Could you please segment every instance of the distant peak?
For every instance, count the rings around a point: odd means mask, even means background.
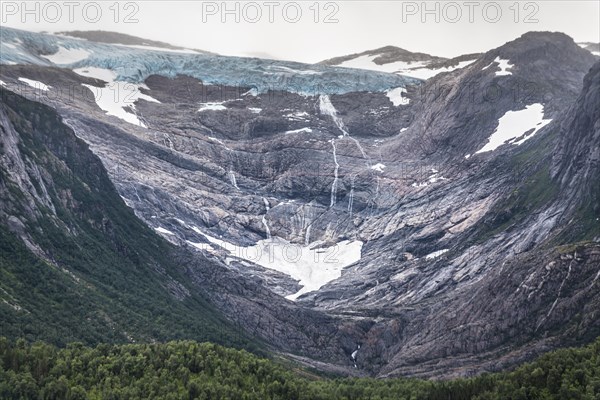
[[[424,53],[414,52],[392,45],[388,45],[386,46],[361,52],[333,58],[320,62],[321,64],[330,65],[338,65],[342,63],[359,57],[368,56],[374,57],[372,61],[378,65],[381,65],[399,61],[409,62],[424,61],[430,62],[435,61],[437,62],[446,60],[445,58],[434,56]]]
[[[542,59],[551,60],[556,60],[559,58],[589,58],[591,55],[588,51],[584,50],[569,36],[560,32],[536,31],[532,31],[524,34],[516,39],[505,44],[489,52],[488,58],[499,56],[512,59],[520,59],[529,62]]]
[[[382,47],[371,50],[369,52],[375,53],[392,52],[408,52],[408,51],[402,48],[395,46],[391,45],[387,45],[387,46]]]

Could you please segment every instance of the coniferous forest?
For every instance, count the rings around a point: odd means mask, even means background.
[[[600,339],[585,348],[563,349],[545,354],[533,362],[523,365],[511,372],[486,374],[473,378],[444,381],[429,381],[413,379],[330,378],[283,363],[275,359],[260,358],[246,351],[229,349],[215,344],[181,341],[156,344],[99,345],[95,347],[87,347],[79,343],[72,343],[61,349],[42,342],[26,343],[22,338],[14,342],[0,337],[0,399],[107,399],[271,399],[292,400],[341,399],[439,400],[456,399],[502,400],[538,399],[585,400],[600,399]]]

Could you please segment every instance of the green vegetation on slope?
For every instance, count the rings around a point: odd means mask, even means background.
[[[477,228],[476,241],[480,244],[495,235],[523,222],[529,216],[551,203],[559,193],[559,185],[551,179],[550,169],[553,139],[557,133],[549,132],[537,142],[534,146],[524,147],[508,158],[499,160],[491,167],[508,171],[505,178],[507,182],[513,189],[504,196],[493,208],[488,216],[484,220],[484,224]]]
[[[277,399],[285,400],[352,399],[419,399],[436,400],[459,399],[500,400],[539,399],[592,400],[600,398],[600,339],[585,348],[557,350],[511,372],[489,374],[474,378],[449,381],[428,381],[412,379],[388,379],[382,380],[363,378],[325,379],[304,374],[300,375],[268,359],[263,359],[244,351],[228,349],[214,344],[183,341],[160,344],[110,345],[103,344],[91,349],[75,342],[62,350],[43,343],[26,344],[22,339],[12,342],[0,337],[0,398],[5,399]]]
[[[4,167],[0,163],[0,335],[12,338],[24,337],[28,340],[45,340],[60,346],[75,340],[90,344],[105,342],[120,343],[134,340],[146,342],[185,339],[215,342],[229,346],[253,349],[257,346],[233,326],[208,302],[197,286],[189,283],[185,273],[186,266],[175,260],[186,260],[175,247],[166,242],[136,217],[119,196],[100,161],[51,108],[30,101],[1,89],[0,108],[18,135],[18,150],[34,188],[25,190],[16,183],[28,177],[17,176],[12,166]],[[45,203],[38,200],[32,205],[29,200],[33,191],[49,200]],[[34,243],[42,252],[35,252],[24,244],[23,237]],[[3,138],[8,137],[10,126],[1,126]],[[0,157],[7,151],[17,151],[13,146],[9,149],[0,148]]]

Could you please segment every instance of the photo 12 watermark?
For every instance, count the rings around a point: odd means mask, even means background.
[[[497,2],[493,1],[466,1],[462,2],[446,1],[407,1],[401,3],[401,19],[402,23],[416,22],[425,23],[433,22],[438,23],[444,22],[449,23],[477,23],[482,22],[494,24],[509,20],[515,23],[527,23],[531,24],[539,22],[539,14],[540,8],[538,2],[506,1]]]
[[[116,23],[135,24],[139,22],[140,3],[131,1],[121,2],[102,1],[98,2],[90,1],[66,1],[62,2],[46,1],[1,1],[0,6],[0,20],[2,24],[29,23],[38,23],[63,24],[86,23],[93,24],[109,22]]]
[[[201,23],[217,22],[226,23],[239,23],[243,22],[252,24],[261,23],[276,23],[281,22],[290,23],[309,22],[329,24],[339,23],[340,3],[328,1],[324,2],[292,1],[265,1],[261,2],[247,1],[202,1],[201,6]]]

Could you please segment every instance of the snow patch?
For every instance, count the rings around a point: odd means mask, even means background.
[[[401,94],[406,93],[408,93],[406,89],[402,87],[398,87],[398,88],[391,89],[385,92],[386,95],[393,104],[395,106],[403,105],[407,105],[410,103],[410,99],[409,99]]]
[[[174,233],[166,229],[161,227],[156,227],[158,228],[154,228],[157,232],[169,235],[175,235]]]
[[[444,254],[450,250],[448,249],[442,249],[429,254],[424,257],[426,260],[433,259],[434,259]]]
[[[251,107],[247,109],[253,113],[258,114],[262,111],[262,108],[255,108]]]
[[[416,182],[411,185],[413,187],[425,187],[432,183],[436,183],[440,181],[448,180],[449,179],[439,175],[439,171],[433,168],[431,170],[431,174],[425,182]]]
[[[307,112],[301,111],[303,112],[298,112],[290,113],[286,114],[285,117],[293,121],[305,121],[309,115]]]
[[[542,128],[552,121],[551,119],[543,119],[544,113],[544,106],[538,102],[534,104],[529,105],[524,109],[516,111],[507,111],[498,121],[498,126],[495,131],[490,137],[487,144],[475,153],[476,154],[494,150],[506,143],[520,145],[532,137]],[[529,132],[525,137],[521,137]]]
[[[218,111],[227,110],[227,107],[223,106],[224,102],[209,102],[207,103],[201,103],[201,107],[196,111],[200,112],[208,110]]]
[[[160,103],[159,101],[147,95],[141,93],[140,89],[141,85],[118,81],[113,81],[108,83],[105,87],[97,87],[86,84],[82,84],[94,93],[96,104],[108,115],[114,116],[129,123],[143,127],[147,127],[138,117],[136,113],[135,102],[140,99],[156,103]]]
[[[114,82],[117,78],[117,74],[113,71],[109,69],[94,67],[88,67],[84,68],[77,68],[72,71],[82,76],[88,77],[101,80],[107,82]]]
[[[91,53],[85,50],[81,49],[69,49],[59,46],[59,50],[55,54],[49,55],[42,55],[41,57],[45,58],[55,64],[70,64],[84,60],[88,58]]]
[[[361,69],[398,74],[420,79],[426,80],[444,72],[449,72],[463,68],[475,62],[477,59],[462,61],[453,66],[437,68],[428,68],[427,62],[419,61],[412,62],[398,61],[379,65],[373,61],[379,55],[363,55],[339,64],[340,67]]]
[[[482,70],[486,70],[494,64],[498,64],[500,71],[496,71],[495,75],[497,76],[501,76],[512,75],[512,72],[508,71],[508,69],[513,67],[514,65],[509,63],[511,62],[510,61],[505,59],[501,59],[498,55],[494,61],[482,69]]]
[[[378,163],[372,166],[371,165],[371,169],[372,169],[378,172],[383,172],[383,169],[387,167],[384,164]]]
[[[312,131],[312,129],[307,127],[303,128],[301,128],[299,129],[286,131],[285,134],[301,133],[302,132],[311,133]]]
[[[135,102],[141,99],[151,102],[160,103],[159,101],[147,95],[141,93],[140,88],[145,87],[144,85],[128,83],[129,82],[116,81],[118,75],[113,71],[108,69],[92,67],[76,69],[73,71],[80,75],[97,79],[107,82],[104,87],[98,87],[86,84],[82,84],[94,93],[96,104],[108,115],[114,116],[125,121],[143,127],[147,127],[139,119],[135,112]]]
[[[193,227],[194,231],[204,236],[211,244],[221,247],[233,256],[283,273],[297,280],[302,287],[298,292],[285,297],[290,300],[295,300],[302,294],[318,290],[325,284],[341,277],[341,273],[344,268],[360,260],[363,242],[346,240],[331,246],[325,246],[325,242],[317,241],[307,246],[290,243],[284,239],[276,237],[270,239],[258,241],[255,245],[247,247],[239,246],[203,233],[199,228]],[[206,245],[190,243],[196,247],[205,250]]]
[[[25,83],[30,86],[36,89],[38,89],[44,91],[48,91],[51,87],[39,81],[29,79],[20,77],[19,76],[18,80]]]
[[[362,69],[391,73],[398,73],[398,71],[407,69],[413,67],[422,67],[426,64],[422,62],[412,62],[398,61],[379,65],[375,63],[374,59],[380,55],[363,55],[353,59],[345,61],[339,65],[340,67]]]
[[[476,60],[475,58],[474,60],[461,61],[457,65],[448,67],[434,68],[430,68],[426,67],[420,68],[418,67],[405,69],[397,72],[398,74],[420,79],[425,80],[429,79],[441,73],[450,72],[467,67],[469,65],[473,64]]]

